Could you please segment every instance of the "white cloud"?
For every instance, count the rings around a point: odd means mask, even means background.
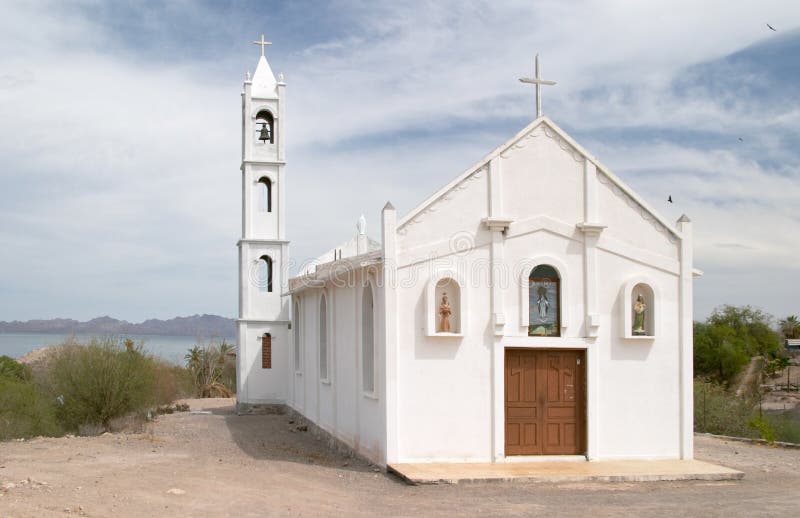
[[[403,213],[517,130],[533,112],[533,93],[516,81],[530,72],[534,52],[542,52],[544,75],[559,82],[545,93],[545,111],[561,124],[589,136],[581,142],[657,206],[668,190],[697,224],[697,262],[708,271],[744,272],[758,265],[790,272],[794,266],[785,240],[798,218],[790,200],[797,199],[797,153],[786,144],[785,132],[797,133],[799,111],[790,109],[765,118],[744,99],[714,99],[699,90],[696,97],[678,97],[669,85],[690,65],[718,58],[773,35],[764,28],[768,20],[787,30],[800,24],[800,7],[780,2],[741,3],[680,1],[656,5],[642,2],[488,2],[338,3],[338,30],[288,51],[274,37],[273,60],[284,64],[288,85],[289,232],[296,259],[311,257],[347,237],[361,211],[368,215],[370,233],[378,238],[378,210],[390,198]],[[5,52],[0,58],[0,179],[7,187],[0,197],[0,234],[14,252],[0,257],[6,289],[0,296],[4,318],[61,316],[90,317],[113,310],[130,319],[203,311],[232,315],[235,311],[235,242],[239,233],[239,82],[243,76],[218,77],[209,72],[229,69],[250,51],[253,66],[258,54],[248,43],[261,32],[238,34],[254,13],[230,11],[220,14],[211,7],[189,3],[170,4],[167,19],[142,14],[148,29],[169,45],[176,45],[173,24],[199,28],[222,26],[225,35],[242,41],[236,53],[169,63],[137,54],[94,16],[101,3],[81,2],[79,11],[59,2],[20,3],[4,7],[0,40]],[[696,130],[747,138],[740,147],[641,137],[624,140],[606,138],[605,131],[642,127],[673,131]],[[698,283],[701,310],[729,300],[721,282],[708,294]],[[767,308],[776,312],[792,312],[788,296]],[[609,97],[584,96],[588,88],[607,87]],[[748,157],[761,154],[782,165],[760,165]],[[70,303],[64,293],[84,293],[80,303]],[[752,279],[746,291],[765,289]],[[679,207],[663,208],[675,220]],[[265,18],[278,27],[288,20]]]

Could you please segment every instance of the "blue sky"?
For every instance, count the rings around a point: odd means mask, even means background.
[[[267,53],[274,72],[283,72],[287,82],[288,231],[294,257],[301,262],[350,237],[359,214],[366,214],[369,234],[377,238],[380,207],[390,199],[402,214],[532,120],[533,94],[516,79],[531,72],[533,54],[541,53],[544,75],[559,82],[544,93],[544,111],[672,221],[685,212],[695,221],[695,263],[706,275],[695,283],[696,318],[704,318],[719,304],[754,304],[780,317],[800,313],[797,293],[800,210],[800,3],[771,1],[750,2],[514,1],[359,2],[19,1],[0,5],[0,240],[0,320],[63,317],[86,319],[105,314],[134,321],[204,312],[236,316],[236,243],[240,230],[240,91],[245,72],[255,67],[259,49],[250,43],[263,32],[273,43]]]

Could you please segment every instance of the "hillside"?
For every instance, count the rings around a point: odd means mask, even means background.
[[[235,337],[235,320],[215,315],[204,314],[185,317],[178,317],[167,320],[150,319],[140,323],[132,323],[107,316],[100,317],[84,322],[72,319],[65,319],[59,318],[47,320],[39,320],[0,322],[0,333],[23,332],[62,334],[74,333],[79,334],[115,334],[119,335],[128,334],[153,335],[220,337]]]

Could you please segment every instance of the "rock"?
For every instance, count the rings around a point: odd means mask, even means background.
[[[182,495],[186,493],[187,492],[183,490],[178,488],[172,488],[167,491],[167,494],[178,495]]]
[[[16,488],[16,484],[15,484],[12,482],[8,482],[2,485],[2,487],[3,490],[10,490]]]
[[[308,426],[306,425],[299,425],[301,426],[297,426],[296,429],[297,431],[306,432],[308,431]]]

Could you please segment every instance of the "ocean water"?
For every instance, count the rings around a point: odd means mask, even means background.
[[[197,338],[192,336],[131,335],[125,335],[120,338],[130,338],[138,343],[143,342],[144,348],[151,353],[166,360],[176,363],[182,363],[187,350],[197,344]],[[18,358],[31,351],[45,346],[59,344],[71,335],[35,333],[0,333],[0,356],[5,355],[14,358]],[[81,335],[74,335],[79,342],[84,342],[97,335]],[[236,343],[234,338],[225,338],[227,343]]]

